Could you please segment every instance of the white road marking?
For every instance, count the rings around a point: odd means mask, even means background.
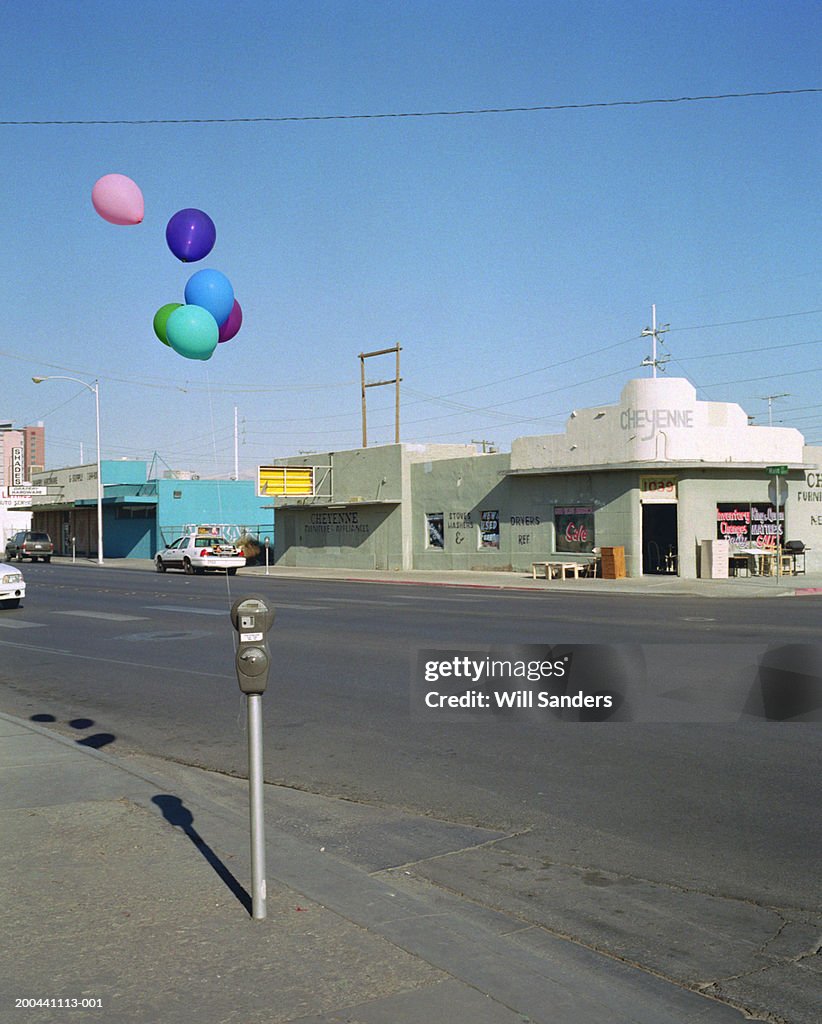
[[[46,623],[33,622],[16,618],[7,618],[3,615],[0,615],[0,627],[11,629],[15,629],[37,627],[44,627]]]
[[[234,674],[214,673],[196,669],[178,668],[166,665],[161,666],[138,662],[99,657],[71,652],[61,649],[46,648],[27,644],[22,644],[6,641],[0,641],[0,645],[35,651],[39,654],[52,654],[70,658],[108,664],[122,665],[127,667],[147,669],[157,673],[168,673],[187,674],[195,676],[205,676],[227,680],[236,680]]]
[[[230,609],[217,609],[192,606],[181,606],[172,605],[168,606],[144,606],[151,610],[154,610],[215,616],[228,616]]]
[[[90,610],[66,610],[56,612],[56,614],[101,619],[119,622],[145,620],[144,616],[92,611]]]

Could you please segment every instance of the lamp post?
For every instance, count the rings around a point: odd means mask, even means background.
[[[96,427],[97,461],[97,498],[98,564],[103,565],[103,518],[102,511],[103,489],[101,469],[100,428],[99,395],[99,381],[97,380],[90,384],[77,378],[58,375],[51,375],[42,377],[32,377],[32,380],[36,385],[48,380],[64,380],[73,382],[81,385],[94,393],[95,399]]]

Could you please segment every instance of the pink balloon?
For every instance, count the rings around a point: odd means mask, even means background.
[[[232,309],[226,321],[220,327],[218,339],[220,343],[229,341],[237,334],[242,324],[242,310],[239,304],[235,298]]]
[[[144,215],[144,199],[140,189],[133,180],[124,175],[113,173],[101,177],[94,185],[92,191],[92,202],[97,213],[108,222],[118,225],[135,225],[142,222]]]

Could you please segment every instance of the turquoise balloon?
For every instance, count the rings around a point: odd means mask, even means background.
[[[166,323],[166,334],[170,347],[181,356],[191,359],[208,360],[216,349],[219,338],[219,327],[213,315],[206,309],[194,304],[183,305],[171,312]]]
[[[192,275],[185,287],[185,297],[186,303],[199,306],[209,311],[217,322],[218,327],[225,323],[231,313],[234,303],[234,290],[228,278],[219,271],[211,269],[203,269]]]

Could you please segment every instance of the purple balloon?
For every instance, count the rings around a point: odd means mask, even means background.
[[[166,239],[171,252],[184,263],[200,261],[211,252],[216,240],[216,227],[210,217],[203,211],[192,208],[186,208],[175,213],[168,222],[166,230]]]
[[[242,324],[243,315],[240,305],[235,298],[232,309],[227,320],[220,326],[219,333],[219,343],[230,341],[238,332]]]

